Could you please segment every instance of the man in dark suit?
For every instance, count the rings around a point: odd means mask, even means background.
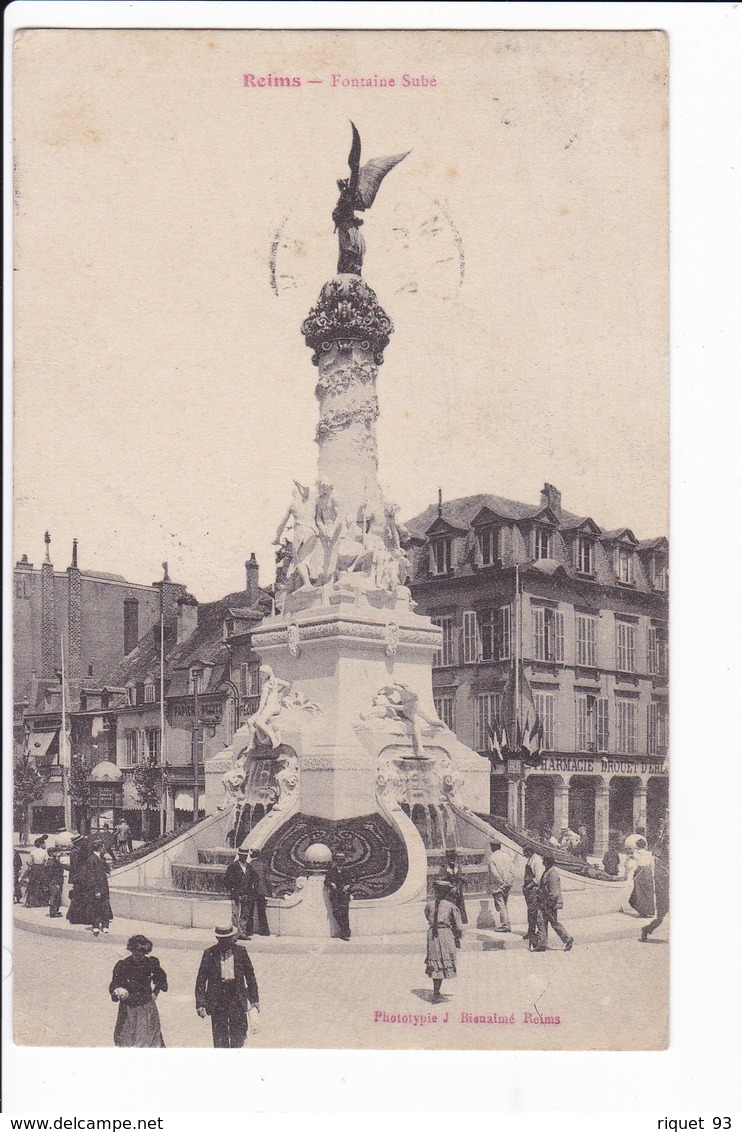
[[[352,890],[350,875],[345,867],[345,854],[341,852],[336,852],[325,877],[325,886],[338,931],[338,938],[348,942],[351,937],[349,913]]]
[[[261,857],[260,850],[254,848],[251,852],[252,858],[248,866],[248,870],[252,877],[252,894],[253,906],[248,922],[248,930],[252,931],[253,921],[253,910],[257,917],[257,934],[265,936],[270,935],[267,917],[267,899],[271,894],[267,862]]]
[[[197,1014],[202,1018],[210,1014],[212,1024],[213,1044],[215,1048],[242,1048],[248,1032],[248,1010],[259,1010],[258,986],[253,968],[247,951],[236,943],[237,931],[232,927],[216,927],[215,932],[217,943],[204,951],[197,977],[195,990]]]
[[[240,939],[250,939],[252,932],[253,911],[254,903],[254,877],[250,867],[249,859],[250,855],[249,850],[239,849],[237,858],[228,866],[224,878],[224,887],[229,893],[232,903],[232,923]]]
[[[559,922],[558,917],[558,910],[563,907],[563,903],[560,880],[553,857],[544,854],[543,860],[544,870],[539,883],[538,896],[538,940],[532,950],[542,952],[547,950],[548,928],[550,924],[564,944],[564,951],[572,950],[574,940]]]

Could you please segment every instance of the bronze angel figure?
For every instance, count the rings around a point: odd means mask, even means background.
[[[339,242],[338,273],[361,274],[365,247],[365,242],[360,231],[363,221],[355,216],[355,212],[369,209],[376,197],[382,181],[389,171],[406,157],[410,151],[397,155],[373,159],[360,168],[361,140],[357,129],[352,121],[352,143],[348,160],[350,176],[337,182],[340,195],[332,215]]]

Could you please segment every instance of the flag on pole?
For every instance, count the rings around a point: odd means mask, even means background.
[[[496,718],[487,724],[486,730],[487,746],[489,751],[493,753],[498,761],[502,762],[504,759],[502,748],[502,743],[500,730],[500,726]]]

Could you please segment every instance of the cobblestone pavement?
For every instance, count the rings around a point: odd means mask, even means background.
[[[646,945],[638,942],[640,922],[631,936],[576,943],[570,954],[557,949],[544,954],[530,954],[525,946],[499,950],[494,934],[471,932],[459,957],[459,977],[444,984],[446,1000],[441,1006],[430,1005],[430,981],[424,976],[424,942],[420,952],[388,950],[349,952],[319,950],[308,940],[305,949],[280,950],[280,941],[262,940],[251,950],[262,999],[259,1027],[247,1044],[257,1047],[548,1049],[661,1049],[666,1043],[668,967],[667,923]],[[127,954],[120,938],[94,937],[81,928],[57,937],[15,929],[13,994],[16,1042],[22,1045],[111,1047],[116,1008],[106,993],[115,962]],[[163,944],[154,950],[168,974],[170,990],[157,1000],[167,1046],[210,1047],[210,1023],[195,1014],[193,991],[199,957],[198,948]],[[467,1020],[479,1016],[490,1021]]]

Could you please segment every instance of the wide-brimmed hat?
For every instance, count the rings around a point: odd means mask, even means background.
[[[235,938],[238,934],[237,929],[231,925],[229,926],[217,926],[215,929],[215,935],[217,939],[226,939]]]
[[[250,854],[251,850],[246,848],[239,848],[237,852],[239,856],[247,856]]]

